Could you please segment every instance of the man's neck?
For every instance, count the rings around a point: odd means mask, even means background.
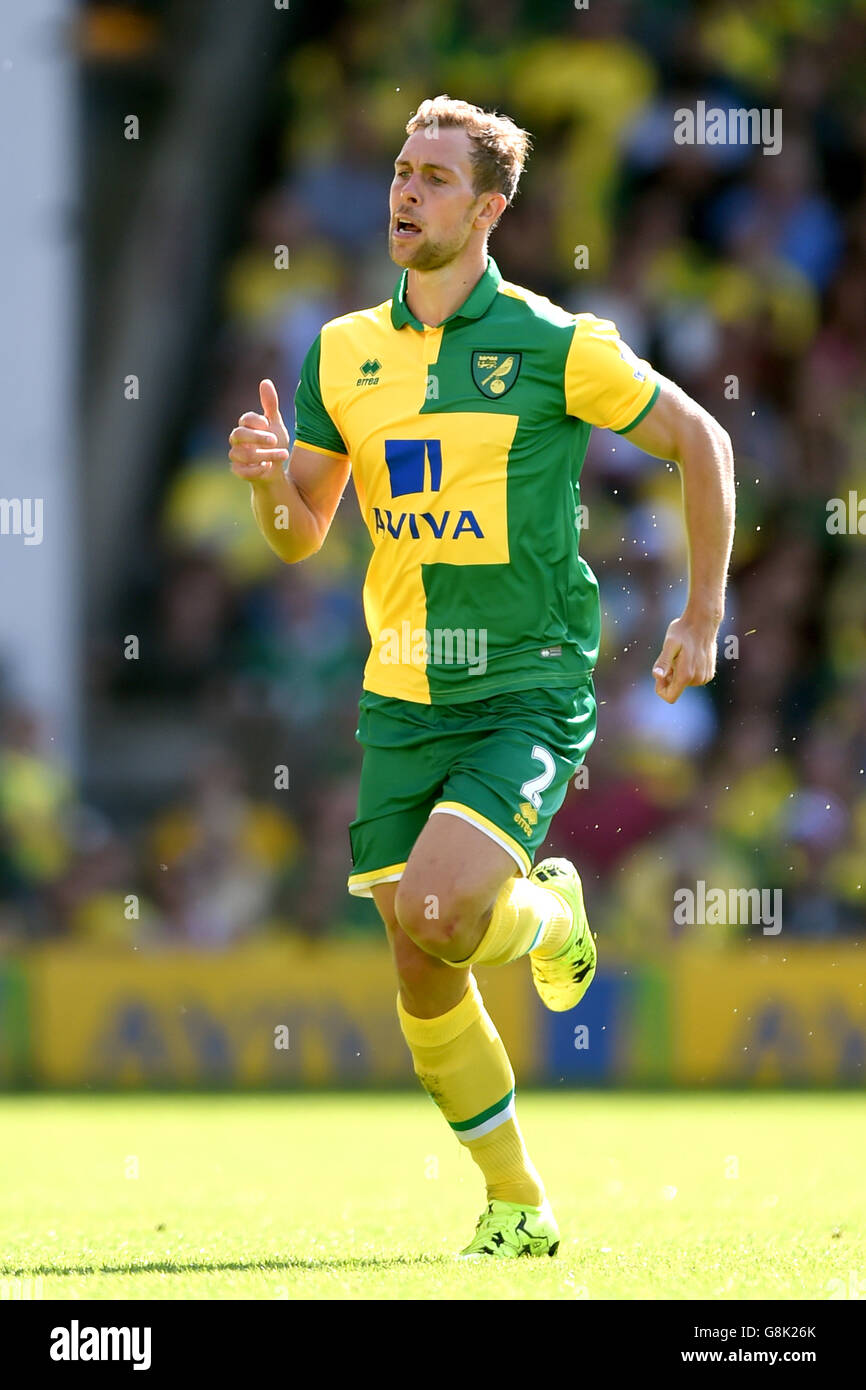
[[[488,253],[485,246],[469,257],[461,257],[435,270],[425,272],[409,269],[406,283],[405,302],[412,313],[420,322],[429,326],[438,326],[453,314],[465,301],[484,274],[487,268]]]

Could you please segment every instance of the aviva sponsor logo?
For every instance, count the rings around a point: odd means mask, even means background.
[[[442,484],[442,452],[440,439],[385,440],[385,458],[392,498],[439,491]],[[458,539],[465,534],[484,539],[484,533],[473,511],[466,509],[435,512],[395,511],[373,507],[374,530],[398,539],[403,535],[415,540],[428,535],[436,539]]]
[[[392,498],[427,491],[440,491],[442,474],[442,460],[441,443],[440,439],[386,439],[385,444],[385,461],[387,467]]]
[[[473,535],[479,539],[484,539],[484,534],[472,510],[462,510],[458,513],[447,510],[438,517],[433,512],[401,512],[395,517],[391,510],[374,507],[373,512],[376,532],[388,533],[397,540],[404,534],[413,540],[420,540],[422,533],[419,523],[424,523],[423,535],[431,534],[436,539],[458,539],[465,533]]]

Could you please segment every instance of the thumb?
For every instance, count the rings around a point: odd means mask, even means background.
[[[652,674],[658,679],[666,679],[672,671],[674,661],[679,652],[681,644],[677,639],[669,637],[665,640],[661,653],[653,665]]]
[[[274,383],[269,379],[265,379],[260,382],[260,398],[263,410],[269,423],[282,426],[282,419],[280,414],[278,396]]]

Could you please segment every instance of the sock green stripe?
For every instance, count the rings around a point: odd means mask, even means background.
[[[449,1122],[453,1130],[458,1133],[475,1128],[505,1110],[510,1104],[514,1095],[513,1087],[505,1097],[491,1106],[467,1120],[458,1122]]]

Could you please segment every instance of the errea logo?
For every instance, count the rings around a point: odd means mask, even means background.
[[[522,802],[519,807],[519,811],[514,815],[513,820],[524,832],[527,837],[531,836],[534,828],[538,820],[538,814],[534,807],[528,802]]]
[[[378,384],[380,378],[377,374],[380,370],[382,365],[378,358],[368,359],[360,365],[360,370],[362,374],[357,380],[356,385],[361,386],[370,386]]]

